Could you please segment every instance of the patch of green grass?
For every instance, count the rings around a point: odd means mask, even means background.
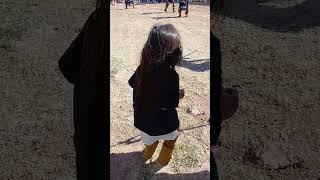
[[[174,151],[173,157],[172,161],[170,165],[174,172],[179,173],[181,167],[185,167],[189,168],[196,167],[199,163],[199,159],[197,151],[198,152],[199,152],[196,146],[184,144],[178,145],[177,145]]]

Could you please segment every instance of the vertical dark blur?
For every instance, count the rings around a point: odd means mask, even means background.
[[[212,79],[213,79],[211,88],[213,104],[212,105],[212,114],[213,119],[211,128],[212,134],[211,142],[213,146],[214,145],[216,144],[220,133],[221,127],[221,120],[220,103],[221,83],[221,72],[222,74],[221,65],[221,59],[220,42],[218,38],[214,36],[214,35],[211,31],[210,36],[210,47],[212,52],[212,56],[213,56],[211,65],[212,65],[211,71],[212,73]]]
[[[215,24],[218,19],[216,12],[219,12],[221,5],[221,1],[216,0],[212,0],[210,6],[210,28],[211,26],[210,35],[210,54],[211,64],[210,71],[211,75],[210,88],[210,96],[212,97],[210,105],[211,105],[211,116],[212,120],[210,119],[211,126],[210,141],[211,147],[216,145],[221,129],[221,121],[220,104],[221,82],[221,76],[222,72],[221,67],[221,57],[220,42],[218,38],[214,35],[213,30]],[[218,172],[216,163],[212,152],[210,157],[211,167],[211,178],[217,180],[218,178]],[[213,149],[210,151],[213,152]]]
[[[107,104],[107,79],[108,71],[107,73],[108,45],[109,41],[108,37],[107,6],[107,2],[103,0],[98,0],[97,5],[95,10],[88,19],[80,34],[81,61],[79,70],[74,81],[74,126],[75,132],[74,137],[74,141],[76,153],[76,164],[77,180],[86,180],[91,179],[100,180],[107,179],[108,164],[107,157],[107,147],[108,143],[107,132],[108,127],[107,112],[108,111]]]

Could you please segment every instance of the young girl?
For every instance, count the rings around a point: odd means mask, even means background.
[[[179,134],[178,130],[179,126],[179,121],[176,109],[179,103],[179,99],[183,98],[184,94],[184,90],[179,90],[179,76],[175,70],[175,66],[181,61],[182,55],[181,37],[173,25],[169,24],[165,24],[163,25],[155,25],[151,30],[142,51],[140,65],[129,80],[129,83],[133,90],[134,126],[140,130],[142,140],[145,145],[144,156],[147,159],[151,159],[155,151],[160,140],[164,140],[162,148],[157,161],[163,166],[167,165],[170,161],[175,144]]]
[[[134,1],[132,0],[125,0],[125,5],[127,10],[129,4],[129,6],[132,5],[134,9]]]

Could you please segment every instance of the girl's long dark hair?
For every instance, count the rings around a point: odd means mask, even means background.
[[[158,24],[152,27],[147,40],[144,46],[141,54],[140,65],[136,75],[137,86],[136,86],[138,98],[139,98],[143,107],[147,109],[153,107],[159,103],[159,94],[157,86],[154,77],[159,70],[165,68],[174,68],[174,66],[180,63],[182,56],[182,51],[181,38],[178,32],[174,26],[170,24]],[[162,74],[161,76],[166,76],[166,74]]]

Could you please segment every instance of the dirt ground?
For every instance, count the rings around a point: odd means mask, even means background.
[[[320,2],[315,0],[265,0],[260,3],[255,0],[245,0],[240,4],[235,0],[226,0],[225,19],[214,27],[215,34],[220,38],[221,42],[223,60],[222,64],[223,72],[223,80],[226,87],[233,85],[239,85],[240,101],[240,107],[235,116],[223,123],[222,128],[220,143],[215,149],[220,179],[247,179],[316,180],[320,179],[320,123],[320,8]]]
[[[72,107],[73,87],[62,76],[58,68],[58,60],[75,37],[94,7],[94,3],[87,0],[80,1],[76,0],[55,1],[25,0],[18,1],[10,0],[0,0],[0,7],[0,100],[1,104],[0,125],[0,180],[38,180],[75,179],[75,156],[72,137],[73,133]]]
[[[126,11],[123,4],[118,4],[115,6],[110,6],[111,10],[111,57],[110,61],[111,71],[111,148],[111,179],[209,179],[210,160],[210,147],[209,126],[207,121],[209,114],[209,96],[210,42],[209,38],[210,22],[209,6],[201,5],[191,5],[189,17],[176,18],[178,14],[177,12],[173,13],[170,4],[167,14],[164,10],[164,3],[159,4],[154,4],[136,5],[135,8],[129,7]],[[145,164],[143,161],[142,151],[143,145],[140,139],[138,130],[133,127],[132,90],[128,84],[128,80],[134,72],[139,63],[140,54],[149,32],[151,28],[155,23],[172,23],[178,30],[182,37],[184,54],[184,58],[182,64],[178,69],[180,76],[181,86],[185,88],[186,96],[180,103],[178,110],[180,119],[182,132],[177,142],[177,148],[174,153],[173,161],[166,167],[162,168],[158,167],[155,163]],[[157,154],[152,161],[156,160]]]

